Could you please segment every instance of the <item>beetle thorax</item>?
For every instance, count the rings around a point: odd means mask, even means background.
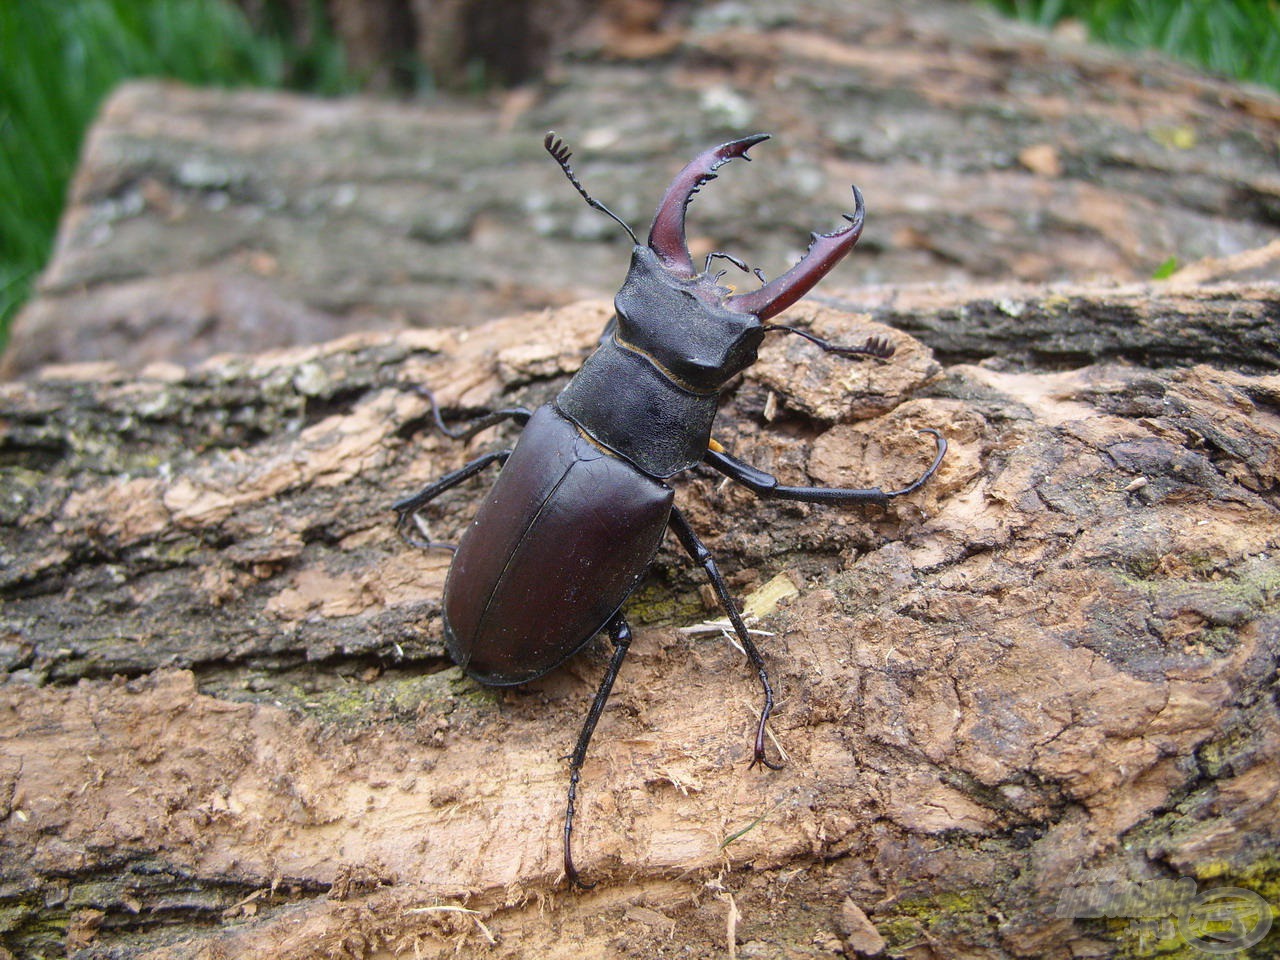
[[[756,316],[724,307],[724,301],[730,292],[705,275],[685,278],[673,273],[650,248],[638,245],[634,250],[629,272],[615,300],[618,340],[624,345],[644,354],[679,382],[699,391],[717,391],[735,375],[755,362],[765,329]]]

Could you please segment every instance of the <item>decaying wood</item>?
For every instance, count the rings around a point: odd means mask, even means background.
[[[1275,278],[1280,276],[1280,244],[1279,240],[1258,251],[1192,264],[1165,283],[1078,285],[995,284],[968,290],[962,298],[946,288],[918,285],[867,288],[817,296],[820,301],[845,309],[868,312],[875,320],[916,335],[931,346],[941,360],[952,362],[987,361],[1018,368],[1067,369],[1108,359],[1147,366],[1181,365],[1197,360],[1240,371],[1265,372],[1280,369],[1280,309]],[[1078,324],[1076,297],[1083,297],[1089,323]]]
[[[934,483],[905,501],[862,510],[765,503],[701,472],[678,483],[678,498],[744,598],[782,574],[796,589],[759,623],[782,702],[771,729],[789,760],[778,773],[747,770],[758,691],[739,654],[717,636],[675,630],[713,617],[698,574],[668,546],[630,608],[639,634],[585,770],[578,859],[599,887],[571,894],[557,880],[566,755],[604,660],[601,649],[522,689],[493,692],[464,679],[441,651],[437,608],[449,555],[416,551],[395,538],[387,503],[495,441],[482,436],[464,449],[428,429],[422,383],[454,414],[551,397],[599,335],[609,304],[591,302],[471,328],[373,334],[247,358],[217,358],[193,369],[66,366],[0,389],[4,465],[0,741],[5,942],[18,952],[72,946],[80,958],[455,956],[659,955],[724,956],[726,929],[736,930],[738,956],[857,954],[880,943],[899,956],[1066,957],[1123,947],[1124,928],[1056,916],[1061,895],[1087,870],[1138,879],[1180,877],[1274,889],[1280,730],[1273,699],[1280,642],[1275,551],[1280,545],[1280,376],[1188,362],[1178,368],[1104,362],[1058,371],[937,362],[922,344],[863,316],[809,304],[791,318],[847,342],[882,333],[899,347],[890,363],[835,360],[796,338],[775,339],[727,400],[717,437],[739,455],[794,482],[886,484],[914,476],[931,452],[921,427],[944,431],[952,447]],[[1086,328],[1118,309],[1103,289],[1061,289],[1072,327]],[[455,538],[483,492],[480,484],[461,490],[429,518],[436,537]],[[1177,289],[1188,315],[1220,289]],[[1242,313],[1272,309],[1265,297],[1237,293]]]

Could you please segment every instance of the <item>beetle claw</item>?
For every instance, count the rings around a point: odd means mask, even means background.
[[[564,864],[564,876],[571,885],[582,890],[592,890],[599,881],[592,881],[589,883],[580,877],[572,860],[567,860]]]

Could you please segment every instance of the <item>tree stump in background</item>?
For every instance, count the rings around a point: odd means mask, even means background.
[[[839,267],[821,290],[925,282],[1143,281],[1164,265],[1239,254],[1280,239],[1280,97],[1205,78],[1183,67],[1051,39],[960,4],[809,2],[791,7],[758,0],[692,10],[674,49],[646,61],[629,58],[587,35],[551,68],[548,81],[483,102],[459,100],[414,105],[359,99],[320,102],[277,93],[198,91],[147,83],[126,87],[109,103],[88,142],[54,259],[14,329],[4,366],[14,375],[46,363],[107,359],[137,367],[158,358],[191,362],[221,351],[253,351],[376,327],[470,324],[588,296],[612,296],[625,271],[627,239],[616,226],[581,203],[540,147],[548,128],[567,138],[587,188],[642,231],[674,170],[709,145],[760,130],[777,134],[754,152],[759,164],[730,167],[690,208],[694,254],[728,249],[774,276],[796,259],[809,229],[830,229],[851,205],[850,182],[867,197],[868,222],[858,254]]]

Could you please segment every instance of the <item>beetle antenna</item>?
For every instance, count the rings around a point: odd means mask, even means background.
[[[861,346],[847,346],[834,344],[804,330],[780,324],[770,324],[765,327],[766,332],[779,331],[796,334],[818,345],[822,350],[842,356],[869,356],[879,359],[889,359],[894,353],[896,348],[887,338],[879,336],[870,336]]]
[[[721,258],[726,260],[742,271],[753,273],[763,285],[768,282],[761,268],[752,268],[743,260],[733,255],[722,252],[714,252],[707,255],[703,273],[709,273],[712,261],[716,258]],[[718,280],[727,271],[723,271],[714,278]]]
[[[553,132],[548,132],[544,140],[544,149],[555,159],[570,182],[586,202],[594,208],[606,214],[625,229],[634,245],[639,245],[637,237],[628,224],[602,203],[596,200],[589,194],[576,177],[569,162],[572,154],[566,144]]]

